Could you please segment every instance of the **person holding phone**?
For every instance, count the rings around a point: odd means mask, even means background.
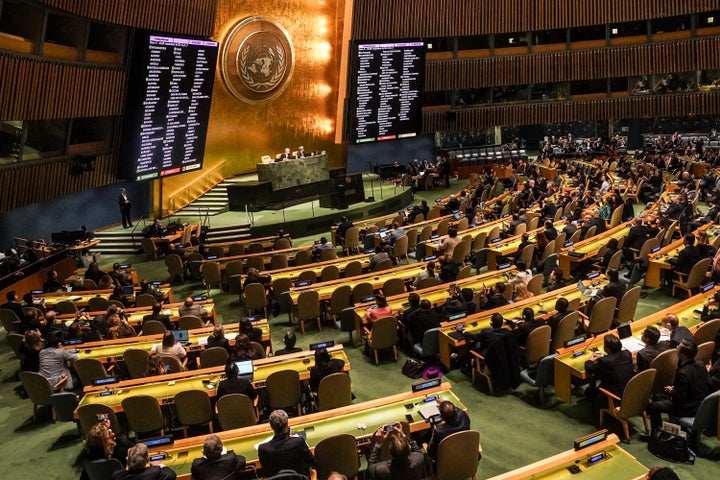
[[[380,480],[419,480],[423,477],[424,469],[424,455],[422,450],[415,441],[406,436],[403,432],[399,422],[382,426],[377,429],[374,435],[374,445],[368,461],[368,471],[373,479]],[[381,462],[382,447],[385,442],[389,442],[391,459]]]

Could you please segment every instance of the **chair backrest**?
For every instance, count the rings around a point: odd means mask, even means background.
[[[73,365],[80,380],[84,387],[93,386],[93,380],[100,379],[108,377],[108,373],[103,364],[99,360],[92,358],[82,358],[76,360]]]
[[[315,320],[320,314],[320,304],[318,291],[314,290],[307,290],[300,293],[297,300],[297,312],[299,320]]]
[[[536,387],[541,388],[554,384],[554,358],[558,355],[555,353],[551,353],[543,358],[538,362],[534,379]]]
[[[439,443],[436,459],[437,470],[436,475],[436,480],[454,480],[472,478],[476,476],[479,459],[477,452],[478,452],[480,443],[479,438],[479,432],[470,430],[450,434]]]
[[[18,358],[22,360],[20,353],[20,346],[24,340],[24,336],[19,334],[13,333],[6,333],[6,340],[11,347],[13,351]]]
[[[528,267],[533,264],[533,258],[535,250],[535,244],[529,244],[524,247],[521,253],[519,258],[525,262]]]
[[[153,432],[163,430],[165,426],[165,420],[155,397],[147,395],[136,395],[125,398],[121,402],[122,407],[131,430],[137,434]]]
[[[284,292],[290,291],[292,287],[292,279],[289,277],[279,277],[273,281],[272,286],[272,291],[274,296],[277,296]]]
[[[538,228],[540,218],[541,217],[538,216],[531,218],[528,223],[527,231],[530,231]]]
[[[436,357],[439,353],[439,327],[427,329],[423,335],[421,346],[421,353],[422,357],[427,358],[432,358]]]
[[[625,206],[621,205],[617,207],[613,210],[610,220],[609,227],[609,228],[613,228],[621,224],[622,222],[622,214],[624,207]]]
[[[390,316],[381,318],[375,321],[372,326],[372,347],[378,349],[390,348],[397,343],[397,318]]]
[[[326,248],[321,250],[320,255],[320,261],[325,261],[337,259],[337,253],[336,249],[332,248]]]
[[[583,239],[588,239],[594,236],[596,232],[597,228],[596,224],[587,229],[585,236],[584,235]]]
[[[340,313],[339,327],[341,331],[346,332],[352,332],[356,330],[355,321],[355,311],[354,307],[350,306],[350,307],[343,309]]]
[[[608,263],[607,270],[619,270],[622,258],[622,250],[619,250],[613,254]]]
[[[698,345],[698,350],[696,355],[695,360],[701,362],[705,364],[709,364],[712,358],[712,356],[715,350],[715,341],[709,341]]]
[[[360,468],[356,438],[349,434],[338,434],[326,438],[322,440],[316,445],[314,453],[317,465],[318,478],[327,479],[332,472],[336,472],[341,474],[348,478],[354,478],[357,474]]]
[[[418,284],[417,288],[420,290],[433,287],[439,284],[440,282],[439,276],[437,274],[434,276],[425,278],[419,281]]]
[[[471,252],[474,253],[486,247],[485,246],[487,236],[487,232],[480,232],[474,237],[471,248]]]
[[[178,322],[178,329],[183,330],[191,330],[201,328],[203,328],[204,324],[203,320],[195,316],[189,315],[179,317]]]
[[[616,323],[622,324],[628,322],[633,322],[641,291],[641,286],[638,285],[626,291],[621,300],[618,309],[618,313],[616,319]]]
[[[106,480],[112,478],[115,471],[125,469],[119,460],[115,458],[109,458],[107,459],[101,459],[84,462],[84,468],[87,474],[89,480]]]
[[[291,243],[289,239],[285,237],[281,237],[283,238],[277,238],[274,243],[273,245],[273,249],[276,250],[282,250],[286,249],[291,248]]]
[[[555,246],[556,246],[554,242],[549,242],[544,248],[539,260],[541,261],[545,261],[549,256],[553,254],[559,253],[555,251]]]
[[[131,377],[132,378],[140,378],[144,377],[147,366],[149,355],[149,351],[138,349],[128,348],[123,355],[123,359]]]
[[[135,301],[135,306],[140,307],[150,306],[154,305],[157,301],[154,295],[145,293],[147,294],[140,294],[136,296]]]
[[[525,358],[528,365],[535,365],[544,357],[548,355],[550,350],[551,334],[551,327],[548,325],[543,325],[532,330],[528,336],[525,349]]]
[[[64,422],[74,422],[74,412],[78,405],[79,400],[76,394],[71,392],[60,392],[58,393],[53,393],[50,397],[50,404],[55,412],[57,421]]]
[[[373,269],[374,272],[385,270],[392,268],[393,264],[391,259],[388,259],[381,261],[376,264],[375,265]]]
[[[7,309],[0,309],[0,320],[7,333],[12,333],[16,331],[15,325],[16,325],[21,321],[17,315],[14,311]]]
[[[433,232],[433,228],[432,225],[425,225],[422,229],[419,237],[421,241],[427,241],[431,237]]]
[[[209,286],[216,285],[220,286],[222,281],[220,265],[218,262],[204,262],[201,270],[202,278],[205,285]]]
[[[541,294],[542,286],[544,280],[544,276],[541,272],[533,276],[527,285],[527,289],[536,296]]]
[[[167,373],[177,373],[181,372],[185,370],[181,361],[177,357],[168,355],[161,355],[160,357],[163,365],[165,366]]]
[[[494,239],[500,236],[500,227],[499,225],[495,225],[488,233],[486,238],[490,240]]]
[[[393,249],[394,256],[399,257],[407,255],[408,251],[409,240],[407,235],[403,235],[396,240]]]
[[[571,235],[570,240],[574,243],[576,243],[580,241],[581,239],[582,231],[579,229],[578,229]]]
[[[448,234],[449,222],[449,218],[448,220],[447,218],[440,221],[437,226],[436,233],[437,234],[441,236],[447,235]]]
[[[161,322],[156,320],[150,320],[142,323],[142,335],[146,335],[163,334],[165,333],[166,329],[165,325]]]
[[[664,387],[673,385],[678,364],[678,354],[677,349],[672,348],[662,352],[655,357],[650,364],[650,368],[656,370],[656,374],[652,391],[653,395],[664,392]]]
[[[91,297],[88,301],[88,311],[92,312],[106,311],[109,305],[109,300],[105,297],[97,296],[95,297]]]
[[[408,251],[414,251],[416,247],[419,236],[419,232],[416,228],[412,228],[414,229],[411,229],[406,232],[406,236],[408,237]]]
[[[260,271],[265,271],[265,263],[264,256],[256,256],[254,257],[248,257],[246,261],[246,269],[254,268]]]
[[[266,351],[262,344],[258,342],[254,342],[252,340],[249,344],[250,347],[253,351],[257,357],[261,359],[266,357]]]
[[[303,281],[307,282],[308,281],[314,283],[317,281],[317,275],[314,270],[306,270],[301,272],[300,272],[297,277],[299,281]]]
[[[691,289],[695,289],[701,286],[706,277],[706,274],[711,264],[712,259],[708,258],[704,258],[697,262],[692,268],[688,276],[687,280],[685,284],[686,288]]]
[[[361,275],[363,267],[360,261],[355,260],[350,262],[344,267],[343,272],[343,278],[349,278],[354,276]]]
[[[211,256],[224,257],[225,255],[225,251],[223,246],[219,245],[213,245],[208,247],[207,252],[208,255]]]
[[[267,306],[267,300],[265,288],[261,283],[249,283],[244,290],[244,300],[247,308],[256,309],[261,309]]]
[[[319,281],[323,282],[340,279],[340,275],[339,268],[335,265],[331,264],[326,266],[322,269],[320,277],[322,279]]]
[[[287,268],[288,266],[288,259],[286,255],[282,254],[276,254],[271,256],[270,263],[270,269],[273,270]]]
[[[600,300],[593,306],[586,331],[592,335],[602,333],[610,329],[613,319],[615,306],[617,302],[616,297],[608,297]]]
[[[558,254],[556,253],[552,253],[548,255],[543,264],[543,278],[549,278],[550,274],[551,274],[553,269],[557,266],[557,262]]]
[[[369,297],[374,295],[374,289],[372,283],[366,282],[362,282],[357,284],[353,287],[352,298],[353,303],[356,304],[360,303],[362,299]]]
[[[352,227],[347,229],[345,233],[345,237],[344,242],[346,248],[359,248],[359,227]]]
[[[460,270],[456,278],[456,281],[468,278],[472,275],[472,265],[464,265]]]
[[[247,253],[250,254],[262,253],[265,249],[263,244],[258,242],[253,242],[246,246]]]
[[[651,395],[656,373],[654,369],[650,368],[639,373],[632,377],[625,387],[619,409],[619,416],[626,419],[643,414],[648,403]]]
[[[655,248],[660,245],[660,241],[656,238],[650,238],[644,242],[638,254],[638,258],[642,259],[646,259],[651,250]]]
[[[394,277],[387,280],[383,283],[382,290],[384,296],[388,297],[405,293],[406,291],[404,280],[401,278]]]
[[[577,326],[580,316],[578,312],[573,311],[561,319],[557,326],[552,339],[551,351],[554,352],[563,347],[564,341],[574,338]]]
[[[35,372],[24,371],[19,373],[19,377],[21,382],[33,404],[38,405],[48,405],[50,402],[50,397],[53,393],[53,388],[45,377]]]
[[[329,307],[329,310],[332,315],[339,315],[344,309],[348,308],[351,304],[352,288],[348,285],[341,285],[334,290],[331,296]]]
[[[202,368],[206,368],[218,366],[222,366],[226,365],[229,355],[226,349],[222,347],[211,347],[203,350],[200,355],[200,364]]]
[[[561,231],[558,235],[554,241],[555,247],[555,253],[559,253],[562,249],[564,246],[565,241],[566,243],[566,238],[567,234],[566,233]]]
[[[228,252],[229,256],[236,256],[243,255],[245,252],[245,244],[238,242],[237,243],[233,243],[229,245],[229,250]]]
[[[703,399],[695,415],[692,419],[691,428],[695,431],[700,431],[717,425],[718,399],[720,395],[720,391],[711,393]],[[680,423],[685,424],[684,418]]]
[[[115,412],[108,405],[93,403],[88,403],[77,408],[77,414],[80,425],[85,437],[90,430],[98,421],[98,414],[107,415],[112,431],[119,435],[123,430]]]
[[[156,243],[150,238],[141,238],[141,246],[145,254],[153,258],[157,258],[157,253],[158,251]]]
[[[697,345],[710,341],[714,342],[717,336],[720,329],[720,319],[715,319],[701,324],[694,334],[694,338]]]
[[[296,266],[308,265],[308,264],[312,263],[312,252],[309,250],[302,250],[295,253],[294,262]]]
[[[59,301],[55,306],[56,311],[60,314],[76,314],[78,311],[77,307],[74,302],[68,300]]]
[[[518,225],[517,225],[514,230],[513,235],[520,235],[524,234],[527,230],[527,224],[523,223],[522,223]]]
[[[235,275],[242,275],[244,272],[244,268],[242,260],[233,260],[225,264],[225,274],[228,279]]]
[[[236,393],[223,395],[218,401],[216,405],[220,427],[223,430],[228,430],[250,426],[257,424],[258,419],[255,408],[251,399],[244,394]]]
[[[317,400],[317,405],[318,411],[323,411],[349,405],[352,403],[351,380],[349,375],[345,373],[339,372],[327,376],[322,379],[318,387]]]
[[[266,382],[266,389],[268,396],[268,402],[271,409],[294,407],[300,402],[301,396],[301,386],[298,372],[293,370],[281,370],[283,371],[274,372],[267,377]]]
[[[204,390],[185,390],[176,394],[174,398],[174,404],[180,424],[184,426],[190,426],[207,424],[213,420],[213,412],[209,396]]]

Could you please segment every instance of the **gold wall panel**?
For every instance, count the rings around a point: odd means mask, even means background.
[[[217,0],[214,40],[222,42],[226,35],[239,21],[252,16],[261,16],[273,19],[286,29],[292,40],[295,52],[295,67],[287,88],[276,98],[266,103],[253,105],[237,100],[226,88],[217,68],[209,122],[203,171],[227,160],[235,173],[253,172],[262,155],[275,155],[287,147],[293,150],[302,144],[306,151],[327,150],[330,167],[344,166],[346,161],[346,146],[335,144],[337,101],[344,8],[345,0],[243,0]],[[177,191],[204,173],[200,171],[159,180],[165,192]],[[166,203],[163,208],[171,208]]]

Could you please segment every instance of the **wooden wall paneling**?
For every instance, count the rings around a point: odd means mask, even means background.
[[[189,34],[208,37],[213,34],[214,22],[214,14],[217,4],[217,0],[115,0],[109,1],[87,0],[37,0],[42,4],[94,20],[134,27],[145,28],[159,31]]]

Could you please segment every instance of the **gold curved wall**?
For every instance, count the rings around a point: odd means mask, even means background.
[[[234,98],[226,88],[217,69],[208,130],[203,171],[207,171],[220,164],[228,162],[233,173],[253,172],[262,155],[274,155],[289,147],[294,150],[301,144],[307,151],[327,150],[331,166],[345,165],[345,147],[334,143],[340,51],[343,25],[344,0],[313,1],[299,0],[250,0],[242,2],[227,0],[218,0],[213,39],[222,43],[227,32],[240,20],[253,16],[262,16],[272,18],[286,29],[294,45],[295,63],[293,75],[287,87],[279,97],[264,104],[250,105]],[[190,182],[197,173],[163,179],[164,210],[173,207],[167,202],[170,194],[181,189]]]

